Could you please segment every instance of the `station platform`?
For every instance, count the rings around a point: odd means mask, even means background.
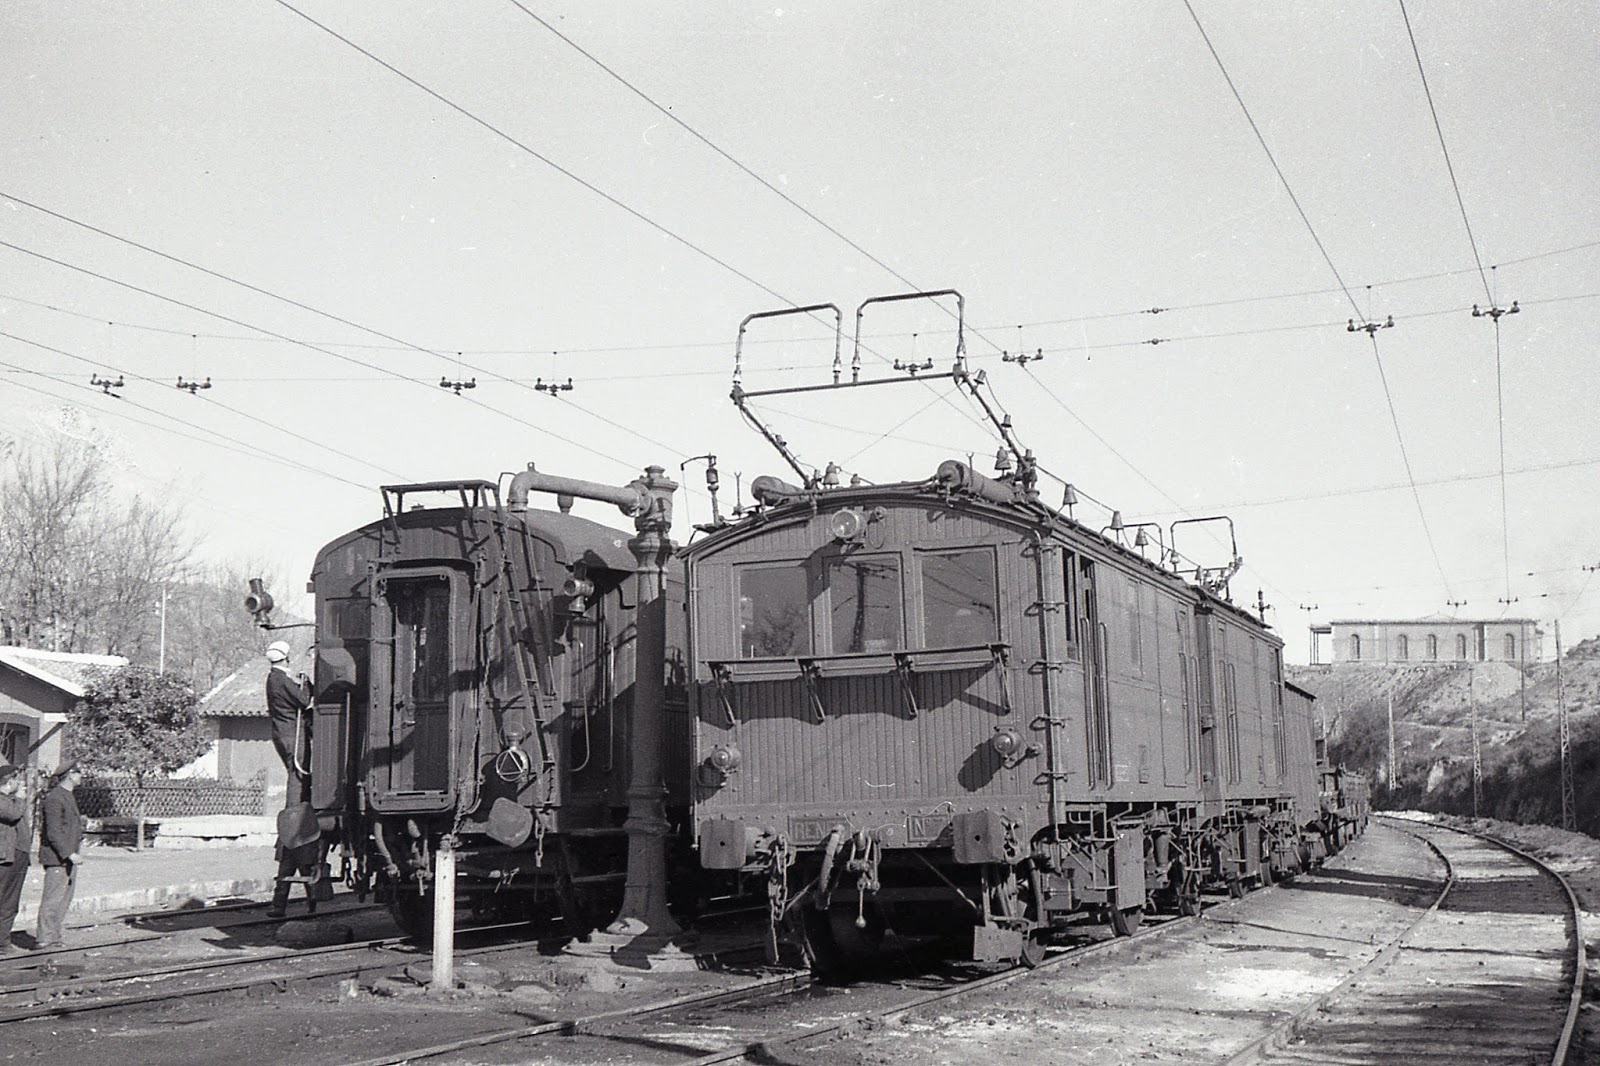
[[[144,850],[86,842],[78,872],[77,887],[67,921],[69,944],[73,927],[87,926],[125,912],[176,908],[222,898],[269,898],[277,869],[274,855],[275,817],[229,816],[160,819],[156,836]],[[13,934],[32,934],[41,895],[43,872],[34,850]],[[27,937],[15,937],[18,944],[31,943]]]

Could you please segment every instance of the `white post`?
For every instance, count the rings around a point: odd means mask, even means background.
[[[455,987],[453,966],[455,903],[455,837],[447,833],[442,837],[435,856],[434,886],[432,985],[434,989],[451,990]]]
[[[162,596],[160,606],[160,627],[158,673],[164,674],[167,609],[168,591],[165,585],[162,590]]]

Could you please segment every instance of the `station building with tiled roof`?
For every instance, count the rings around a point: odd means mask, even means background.
[[[57,652],[13,646],[0,646],[0,757],[10,764],[51,771],[60,763],[62,738],[68,712],[84,695],[91,670],[115,668],[127,665],[128,660],[120,656]]]

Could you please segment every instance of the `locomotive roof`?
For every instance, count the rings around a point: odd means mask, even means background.
[[[566,513],[536,509],[507,512],[513,520],[520,520],[526,528],[551,545],[559,561],[566,566],[582,560],[593,568],[630,572],[636,569],[637,563],[628,543],[630,534],[588,519]],[[388,520],[378,519],[333,540],[319,551],[318,560],[330,551],[352,540],[379,533]],[[461,512],[460,507],[410,509],[397,515],[392,519],[400,524],[425,523],[438,514]],[[482,508],[478,510],[492,513],[492,509]]]
[[[628,544],[632,534],[569,513],[532,509],[514,513],[519,515],[527,527],[543,534],[554,546],[561,561],[567,565],[582,560],[590,565],[629,573],[637,569],[637,561]]]
[[[967,510],[987,513],[997,521],[1023,529],[1033,529],[1074,542],[1080,546],[1113,557],[1131,569],[1182,590],[1254,628],[1270,633],[1271,627],[1236,604],[1152,562],[1144,556],[1032,498],[1025,497],[1019,491],[1015,500],[1002,502],[946,486],[936,478],[871,485],[864,484],[797,491],[795,495],[779,503],[754,508],[739,519],[709,532],[705,538],[682,548],[685,558],[691,560],[758,533],[769,524],[809,511],[819,512],[882,500],[937,497]]]

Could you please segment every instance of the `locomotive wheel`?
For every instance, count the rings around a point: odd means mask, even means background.
[[[801,928],[803,936],[803,953],[814,975],[821,980],[837,980],[843,975],[844,967],[840,950],[834,939],[833,929],[828,914],[806,905],[802,909]]]
[[[1022,948],[1019,962],[1028,969],[1037,968],[1046,958],[1047,946],[1040,930],[1034,930],[1023,934]]]
[[[860,914],[859,925],[856,907],[832,907],[827,915],[834,942],[846,964],[859,967],[876,960],[881,954],[885,924],[877,908],[868,906]]]
[[[1201,897],[1200,886],[1198,877],[1191,875],[1186,875],[1177,891],[1177,910],[1180,916],[1192,917],[1201,913]]]
[[[1139,927],[1142,922],[1143,908],[1138,906],[1126,908],[1119,908],[1112,906],[1110,910],[1110,921],[1115,935],[1122,937],[1131,936]]]
[[[402,884],[390,885],[391,896],[387,902],[388,912],[404,934],[414,939],[427,941],[432,939],[434,920],[434,898],[432,893],[419,893],[414,884]]]

